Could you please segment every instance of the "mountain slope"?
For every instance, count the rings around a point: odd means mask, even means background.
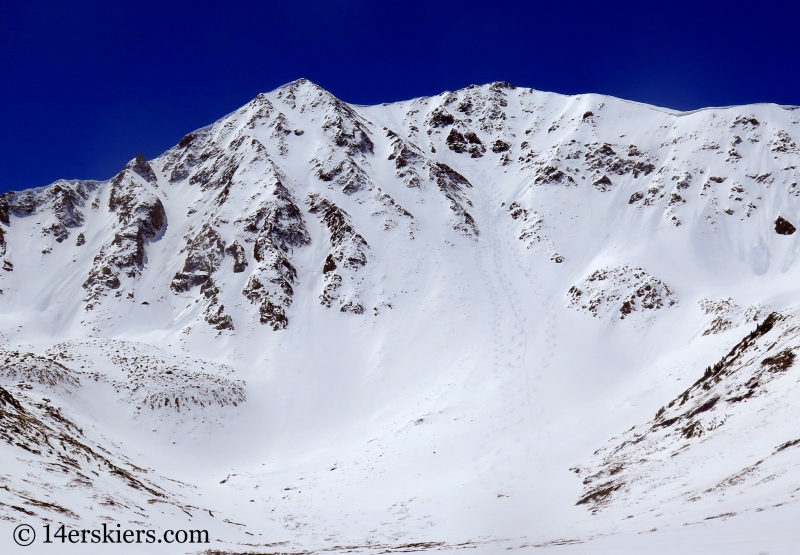
[[[760,534],[763,511],[780,523],[794,519],[794,400],[797,293],[800,109],[765,104],[681,113],[598,95],[567,97],[499,83],[370,108],[346,104],[312,83],[301,79],[264,95],[184,139],[153,161],[139,155],[109,181],[65,181],[0,197],[0,317],[6,364],[1,373],[3,419],[31,418],[27,441],[65,437],[96,454],[105,473],[93,478],[73,465],[94,492],[56,487],[45,473],[67,454],[22,448],[19,439],[4,437],[0,516],[9,525],[29,517],[89,526],[99,518],[90,495],[121,499],[143,510],[114,517],[165,528],[183,526],[198,508],[221,549],[269,549],[325,551],[347,544],[364,553],[407,549],[455,549],[466,542],[481,552],[559,543],[565,552],[638,550],[654,545],[690,552],[700,528],[718,536],[721,553],[785,549],[796,537]],[[144,511],[146,492],[158,492],[173,511],[159,518]],[[122,468],[147,470],[148,480],[120,475]]]

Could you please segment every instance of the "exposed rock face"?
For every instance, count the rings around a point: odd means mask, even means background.
[[[214,154],[218,154],[219,148],[211,141],[209,129],[191,133],[182,138],[176,147],[166,153],[165,158],[164,169],[171,183],[181,182],[188,177],[194,168],[210,159]]]
[[[781,153],[797,153],[798,149],[796,144],[792,139],[788,132],[781,130],[775,132],[774,138],[770,141],[771,151]]]
[[[157,178],[151,166],[142,153],[138,153],[134,160],[130,163],[128,167],[148,183],[156,183]]]
[[[34,215],[47,215],[42,224],[41,233],[46,236],[51,234],[59,244],[69,237],[70,229],[80,227],[84,224],[84,216],[82,209],[96,185],[89,181],[72,181],[60,180],[49,186],[40,190],[18,193],[7,193],[0,198],[0,222],[10,225],[9,215],[20,217],[28,217]]]
[[[326,146],[314,159],[316,170],[316,175],[320,180],[338,185],[345,194],[351,195],[357,192],[371,187],[372,183],[366,173],[351,157],[338,155],[336,151]]]
[[[234,274],[244,272],[248,264],[244,249],[236,240],[232,244],[225,248],[225,253],[233,258],[234,262],[233,269]]]
[[[224,305],[220,304],[218,298],[219,290],[211,276],[217,271],[226,252],[225,246],[219,234],[210,224],[206,223],[196,235],[188,240],[183,250],[187,252],[183,267],[173,278],[170,288],[175,293],[184,293],[199,285],[201,295],[208,301],[203,314],[204,319],[214,328],[220,331],[234,329],[232,318],[224,312]]]
[[[492,152],[496,153],[500,153],[508,151],[511,147],[510,143],[507,142],[500,139],[496,139],[492,144]]]
[[[569,307],[589,313],[596,317],[617,313],[620,319],[624,319],[634,313],[645,313],[671,306],[675,306],[678,302],[671,289],[660,280],[649,274],[641,268],[634,268],[627,266],[598,269],[568,291]]]
[[[774,223],[775,223],[775,232],[780,235],[792,235],[796,230],[795,226],[790,222],[781,216],[778,216]]]
[[[225,253],[225,246],[218,232],[206,222],[194,237],[190,238],[182,251],[187,253],[183,268],[174,277],[170,287],[176,293],[188,291],[192,288],[208,281],[213,273],[218,269]]]
[[[372,216],[383,216],[384,220],[383,229],[387,231],[398,226],[398,220],[406,222],[409,235],[409,238],[414,239],[414,233],[417,229],[416,223],[413,215],[395,201],[393,197],[387,193],[378,191],[374,198],[381,207],[371,213]]]
[[[80,208],[84,206],[89,195],[86,187],[81,183],[77,183],[74,187],[70,187],[66,182],[57,183],[47,192],[52,202],[52,209],[57,221],[45,229],[45,233],[52,233],[59,244],[70,236],[69,228],[81,227],[84,223],[84,216]]]
[[[463,133],[453,128],[447,138],[446,143],[451,150],[457,153],[470,153],[472,158],[478,158],[482,157],[486,150],[485,146],[477,134],[471,131],[467,131]]]
[[[123,284],[119,277],[136,278],[144,268],[147,245],[166,227],[167,217],[161,200],[153,191],[153,183],[147,180],[155,175],[147,162],[141,156],[130,163],[111,181],[108,208],[117,218],[113,240],[102,247],[100,252],[94,259],[92,268],[83,286],[86,290],[87,309],[93,308],[93,302],[106,294],[109,289],[118,289]]]
[[[607,192],[613,188],[615,181],[612,177],[631,175],[634,179],[649,176],[656,168],[635,145],[622,146],[605,143],[595,143],[581,144],[574,140],[566,144],[557,144],[549,148],[540,155],[532,151],[522,153],[518,161],[524,166],[535,170],[534,185],[553,185],[576,186],[579,179],[587,179],[598,191]]]
[[[476,238],[480,234],[479,229],[473,217],[467,210],[467,206],[472,207],[474,203],[466,196],[465,189],[472,187],[471,183],[463,176],[444,163],[434,163],[429,166],[429,175],[431,180],[436,183],[439,189],[449,202],[450,208],[454,215],[453,228],[471,238]]]
[[[362,236],[353,228],[348,214],[328,199],[312,193],[306,200],[310,212],[318,216],[327,229],[330,248],[323,267],[323,290],[319,298],[322,305],[330,309],[334,301],[338,301],[340,311],[363,314],[365,310],[358,288],[351,285],[356,272],[366,266],[369,256],[369,246]]]
[[[432,128],[439,128],[451,126],[455,123],[455,119],[447,110],[440,106],[431,111],[426,119],[427,125]]]
[[[524,243],[527,249],[540,250],[545,248],[548,252],[550,260],[556,263],[563,263],[565,259],[557,250],[554,241],[545,233],[544,226],[544,217],[535,210],[528,208],[524,208],[520,201],[514,201],[509,206],[507,210],[512,219],[518,223],[519,234],[518,239]]]
[[[6,193],[1,195],[0,196],[0,223],[8,225],[10,223],[9,216],[9,197],[13,195],[13,193]]]
[[[472,207],[473,203],[466,194],[465,189],[473,187],[468,180],[449,166],[429,159],[419,147],[410,142],[403,139],[393,131],[387,129],[387,137],[391,140],[392,151],[388,159],[394,162],[396,176],[400,179],[410,188],[421,188],[425,182],[432,182],[447,199],[453,215],[451,222],[454,229],[470,237],[478,237],[479,229],[472,215],[467,211],[467,207]]]
[[[746,323],[756,322],[762,319],[767,313],[767,308],[759,303],[754,304],[744,310],[730,298],[715,301],[703,298],[699,303],[701,308],[706,314],[713,315],[713,318],[704,331],[703,335],[711,335],[721,333],[728,330]]]
[[[281,180],[282,176],[276,173],[271,176],[271,192],[257,208],[245,218],[237,221],[246,233],[245,240],[253,243],[253,257],[257,265],[242,292],[249,301],[259,306],[260,322],[271,326],[273,330],[285,329],[289,323],[286,311],[291,304],[294,293],[292,286],[297,280],[297,272],[290,260],[292,249],[303,247],[311,242],[302,213],[296,204],[291,193]],[[244,272],[244,264],[238,265]]]
[[[588,169],[596,174],[602,172],[620,175],[632,174],[635,179],[642,175],[647,176],[655,170],[655,166],[645,160],[638,159],[643,155],[635,145],[629,145],[626,150],[626,157],[619,155],[609,143],[600,144],[596,143],[587,146],[585,158]]]

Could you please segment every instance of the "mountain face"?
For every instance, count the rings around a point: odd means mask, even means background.
[[[800,398],[796,353],[800,347],[800,233],[800,109],[767,104],[678,112],[591,94],[569,97],[498,83],[370,108],[347,104],[305,79],[259,96],[237,111],[187,136],[153,161],[139,155],[109,181],[61,180],[49,186],[0,196],[0,526],[61,521],[78,530],[106,521],[130,527],[210,529],[216,552],[327,552],[344,548],[363,553],[471,548],[483,553],[558,545],[565,553],[693,550],[710,533],[722,553],[780,551],[796,544]]]

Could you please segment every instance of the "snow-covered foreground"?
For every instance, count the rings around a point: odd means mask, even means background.
[[[400,103],[369,107],[347,105],[303,79],[259,97],[152,161],[137,157],[111,181],[68,181],[0,197],[0,543],[7,552],[86,551],[268,553],[555,550],[561,553],[791,553],[800,539],[796,493],[800,487],[800,394],[795,356],[800,344],[798,150],[800,110],[767,104],[679,113],[596,95],[565,97],[499,83]],[[16,547],[11,532],[21,523],[91,529],[210,530],[210,545],[43,545]]]

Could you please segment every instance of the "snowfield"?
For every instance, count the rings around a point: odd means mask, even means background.
[[[765,104],[678,112],[592,94],[569,97],[496,83],[380,106],[348,105],[307,80],[298,80],[257,98],[150,161],[139,155],[109,181],[68,181],[0,196],[0,544],[4,553],[97,552],[120,548],[129,553],[338,553],[557,551],[564,554],[789,554],[800,544],[800,368],[800,232],[800,108]],[[14,544],[11,531],[21,523],[91,529],[120,524],[123,529],[209,529],[211,544],[105,546]]]

